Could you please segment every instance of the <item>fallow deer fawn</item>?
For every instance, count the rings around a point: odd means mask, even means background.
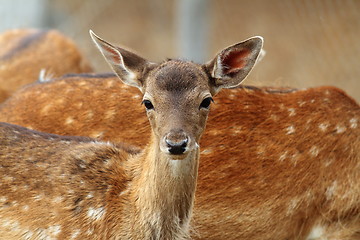
[[[278,89],[244,87],[220,92],[216,97],[207,123],[209,130],[205,132],[201,142],[202,147],[194,213],[194,229],[193,238],[200,239],[359,239],[359,140],[360,114],[359,106],[341,90],[331,87],[323,87],[304,90]],[[14,94],[0,109],[0,121],[6,121],[44,131],[65,135],[75,135],[90,136],[118,142],[123,140],[143,147],[148,140],[150,130],[142,108],[136,99],[141,99],[135,89],[123,84],[110,74],[100,75],[75,75],[47,82],[30,85]]]
[[[59,77],[67,73],[80,73],[93,71],[89,64],[79,51],[72,41],[55,30],[48,31],[44,31],[32,29],[14,29],[6,32],[0,35],[0,102],[6,99],[13,92],[21,86],[34,81],[38,78],[40,72],[43,68],[49,74],[54,77]]]
[[[251,70],[262,47],[262,38],[255,37],[225,49],[217,55],[213,61],[203,65],[177,60],[171,60],[158,64],[152,63],[124,49],[115,47],[91,33],[92,38],[113,69],[126,84],[139,88],[143,95],[143,101],[151,127],[151,140],[143,152],[137,153],[134,149],[88,139],[65,137],[37,132],[5,123],[1,124],[0,155],[1,188],[0,195],[0,233],[7,238],[42,239],[48,238],[77,239],[184,239],[189,237],[189,228],[196,184],[199,155],[199,140],[204,129],[212,97],[223,88],[237,86]]]

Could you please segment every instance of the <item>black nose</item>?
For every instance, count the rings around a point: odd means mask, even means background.
[[[169,152],[174,155],[179,155],[184,153],[185,152],[188,141],[188,139],[186,138],[175,142],[168,139],[165,139],[166,142],[168,147]]]

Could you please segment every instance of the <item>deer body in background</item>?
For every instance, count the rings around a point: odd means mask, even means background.
[[[266,88],[243,87],[220,92],[214,99],[215,103],[210,112],[206,130],[200,144],[202,148],[194,212],[193,231],[193,239],[313,239],[322,238],[357,239],[359,208],[359,126],[360,112],[358,104],[339,89],[331,87],[323,87],[303,90]],[[150,139],[150,127],[144,114],[143,108],[136,100],[141,98],[136,89],[123,84],[112,74],[71,75],[70,77],[30,85],[17,92],[0,107],[0,121],[5,121],[43,131],[65,135],[90,136],[115,142],[123,141],[141,146],[145,145]]]
[[[360,112],[359,106],[341,90],[331,87],[324,87],[304,90],[277,89],[246,87],[220,92],[214,99],[215,103],[209,115],[208,126],[201,141],[202,148],[194,212],[193,239],[289,239],[316,239],[316,236],[325,238],[356,239],[356,233],[359,229],[357,220],[359,205],[359,125]],[[150,128],[141,105],[134,100],[141,98],[136,91],[119,82],[113,75],[79,75],[42,83],[32,84],[14,94],[0,109],[0,121],[6,121],[44,131],[60,134],[90,136],[117,142],[124,141],[143,146],[148,142]]]
[[[225,237],[229,239],[308,239],[325,238],[356,239],[359,229],[358,219],[359,213],[359,123],[360,114],[358,104],[337,88],[325,87],[301,90],[242,87],[221,92],[214,98],[215,102],[209,115],[208,128],[201,142],[202,149],[194,213],[194,239],[221,239]],[[142,98],[135,89],[123,84],[112,74],[88,74],[71,76],[51,81],[29,85],[16,93],[0,107],[0,120],[29,127],[34,129],[58,134],[88,136],[115,142],[125,141],[142,147],[149,141],[150,129],[142,107],[136,100]]]
[[[193,231],[193,239],[335,239],[357,239],[359,235],[359,129],[360,110],[358,104],[339,89],[331,87],[324,87],[300,90],[291,89],[242,87],[221,92],[214,98],[215,103],[210,112],[206,130],[200,144],[202,148],[194,212]],[[136,100],[141,98],[136,89],[123,84],[112,74],[87,74],[70,76],[55,80],[30,85],[17,92],[0,107],[0,121],[5,121],[43,131],[65,135],[91,136],[100,139],[116,142],[124,141],[143,147],[150,139],[150,127],[144,114],[143,108]]]
[[[245,78],[254,65],[262,46],[262,39],[257,37],[248,40],[225,49],[210,62],[202,65],[176,60],[166,61],[160,64],[151,63],[140,57],[124,49],[112,46],[92,33],[92,38],[113,69],[126,84],[139,88],[143,95],[143,101],[151,127],[150,142],[141,153],[134,148],[78,137],[64,137],[34,131],[6,123],[1,123],[0,134],[0,169],[1,173],[0,198],[0,235],[10,238],[39,239],[49,238],[72,239],[184,239],[189,238],[189,229],[196,185],[199,155],[199,140],[204,129],[212,97],[223,88],[235,87]]]
[[[68,73],[78,73],[91,72],[92,69],[86,59],[81,54],[75,45],[72,41],[55,30],[46,31],[31,29],[16,29],[5,32],[0,35],[0,102],[4,101],[10,95],[21,86],[37,80],[41,70],[45,70],[48,75],[55,77],[59,77]]]

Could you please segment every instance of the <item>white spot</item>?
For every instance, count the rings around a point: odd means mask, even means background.
[[[345,132],[346,131],[346,127],[339,125],[337,125],[336,128],[336,133],[340,134]]]
[[[358,123],[358,119],[354,118],[353,118],[349,120],[350,124],[350,128],[354,128],[353,129],[357,128],[358,124],[357,121]]]
[[[91,228],[87,230],[86,233],[88,235],[89,235],[93,234],[94,230],[94,229]]]
[[[36,195],[35,197],[34,195],[34,200],[37,201],[39,201],[43,199],[43,195]]]
[[[126,84],[121,84],[121,87],[127,89],[131,87]]]
[[[285,160],[287,155],[287,151],[286,151],[280,155],[279,160],[280,161],[284,161]]]
[[[142,97],[138,94],[136,94],[131,97],[134,99],[140,99]]]
[[[5,203],[7,200],[8,199],[4,196],[1,196],[0,199],[0,203]]]
[[[296,153],[295,153],[291,156],[291,160],[294,165],[295,166],[296,166],[298,161],[298,156],[300,156]]]
[[[18,221],[11,221],[10,224],[11,230],[15,232],[21,231],[20,230],[20,225]]]
[[[74,92],[74,89],[72,88],[66,88],[65,91],[66,95],[67,94]]]
[[[114,110],[108,110],[105,114],[105,119],[111,119],[116,115],[116,111]]]
[[[222,149],[220,150],[226,149],[227,146],[224,144],[220,144],[219,146],[218,144],[218,149]]]
[[[30,231],[26,231],[23,235],[24,238],[22,239],[32,239],[32,238],[34,234],[33,232],[29,230]]]
[[[329,90],[326,90],[325,93],[325,95],[330,95],[330,94]]]
[[[277,115],[273,114],[271,114],[270,116],[270,120],[271,119],[275,121],[278,121],[279,119],[279,117]]]
[[[242,127],[240,126],[234,126],[231,130],[231,132],[233,136],[237,136],[238,134],[242,132]]]
[[[211,135],[217,135],[221,132],[217,131],[219,130],[213,129],[207,132]]]
[[[79,86],[83,86],[87,85],[87,82],[85,81],[79,81],[78,84]]]
[[[299,204],[299,199],[295,198],[296,199],[292,199],[289,203],[287,211],[287,215],[292,215],[294,211],[295,210],[296,210]]]
[[[286,128],[286,134],[289,135],[294,133],[295,131],[295,129],[293,125],[292,125]]]
[[[50,226],[47,230],[50,235],[57,236],[61,231],[61,226],[59,225],[53,225],[55,226]]]
[[[69,125],[73,123],[74,122],[74,118],[70,117],[68,117],[67,119],[66,117],[65,124],[68,125]]]
[[[266,147],[259,145],[257,148],[257,154],[260,155],[264,155],[266,150]]]
[[[39,163],[36,164],[36,167],[44,169],[47,169],[48,168],[48,164],[39,162]]]
[[[319,129],[324,132],[325,132],[329,125],[330,124],[325,123],[321,123],[320,125],[319,123]]]
[[[335,159],[332,157],[330,159],[329,157],[326,161],[325,159],[324,166],[327,167],[332,164]]]
[[[128,188],[127,190],[125,190],[121,192],[120,192],[118,196],[120,197],[120,196],[124,195],[129,192]]]
[[[335,192],[337,187],[337,183],[335,180],[330,186],[326,188],[326,193],[325,191],[326,199],[329,200],[335,195]]]
[[[84,102],[79,102],[75,104],[76,107],[80,109],[81,107],[82,109],[83,103]]]
[[[90,110],[86,113],[87,119],[91,120],[93,118],[94,114],[94,112]]]
[[[14,201],[11,203],[12,207],[17,207],[19,205],[17,201]]]
[[[50,109],[52,106],[52,104],[47,104],[49,105],[44,106],[41,111],[42,114],[48,114]]]
[[[296,114],[296,112],[294,108],[290,108],[288,110],[289,112],[289,116],[295,116]]]
[[[60,105],[64,104],[65,100],[64,102],[64,99],[59,99],[56,101],[56,105]]]
[[[211,148],[208,148],[204,149],[202,152],[201,150],[201,154],[208,155],[214,152],[213,151]]]
[[[88,193],[88,194],[86,198],[89,199],[93,198],[94,194],[93,196],[93,192],[92,192]]]
[[[10,227],[11,220],[10,220],[6,218],[2,218],[1,221],[2,219],[1,224],[2,226],[6,228]]]
[[[14,177],[8,176],[7,175],[3,176],[4,183],[5,182],[10,182],[14,181]]]
[[[104,132],[102,131],[96,131],[98,132],[94,132],[90,134],[90,137],[95,138],[102,138],[104,134]]]
[[[28,211],[29,210],[29,206],[28,205],[24,205],[22,208],[23,211]]]
[[[106,87],[108,88],[112,88],[113,87],[115,82],[113,81],[115,80],[108,80],[106,83]]]
[[[304,101],[299,101],[298,103],[299,107],[301,107],[307,103]]]
[[[309,102],[314,103],[315,101],[315,99],[313,99]]]
[[[314,157],[317,157],[319,153],[319,149],[315,146],[312,146],[310,150],[309,149],[310,154]]]
[[[94,220],[98,220],[104,215],[106,210],[105,209],[104,207],[97,208],[95,209],[91,207],[88,210],[87,216],[92,219]]]
[[[234,94],[230,94],[228,97],[231,99],[235,99],[236,97],[236,95]]]
[[[80,160],[79,163],[79,167],[82,169],[86,169],[87,167],[86,162],[84,160]]]
[[[61,196],[57,196],[59,197],[55,197],[53,200],[54,203],[59,203],[63,201],[63,197]]]
[[[317,226],[313,227],[306,239],[307,240],[311,240],[320,239],[322,236],[324,232],[324,228],[321,226]]]
[[[80,234],[80,230],[78,229],[77,229],[73,231],[70,237],[70,239],[76,239],[79,234]]]
[[[110,95],[110,98],[115,99],[119,98],[118,97],[118,94],[116,93],[114,93]]]

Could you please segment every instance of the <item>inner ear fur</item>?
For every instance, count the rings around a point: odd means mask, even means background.
[[[218,90],[222,88],[229,88],[237,86],[243,81],[253,68],[262,49],[263,43],[263,37],[253,37],[244,41],[233,45],[221,51],[215,58],[205,65],[205,66],[210,73],[212,78],[212,83]]]

